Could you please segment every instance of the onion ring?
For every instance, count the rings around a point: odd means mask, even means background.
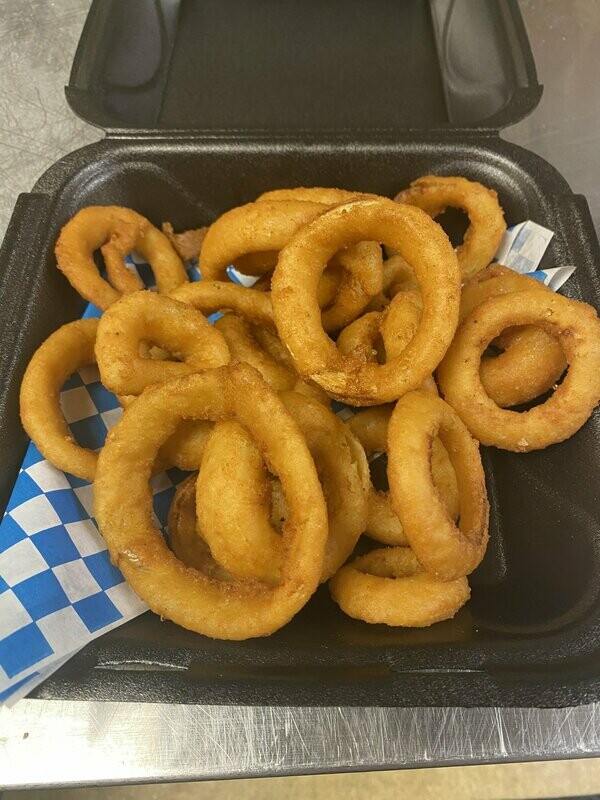
[[[240,265],[239,258],[257,252],[262,254],[281,250],[298,230],[330,208],[328,204],[294,200],[282,201],[261,201],[232,209],[221,216],[210,227],[204,240],[200,258],[200,266],[203,277],[210,280],[225,280],[227,276],[227,266],[233,264]],[[357,316],[368,303],[371,297],[380,292],[382,279],[382,263],[381,250],[376,242],[357,242],[346,251],[330,254],[345,269],[333,304],[323,312],[323,326],[330,331],[339,329]],[[260,257],[252,265],[247,261],[241,266],[248,272],[261,274],[272,269],[272,259]]]
[[[368,502],[368,515],[365,533],[371,538],[384,544],[393,545],[407,545],[408,541],[399,518],[392,507],[388,491],[377,490],[371,483]],[[388,426],[392,410],[392,406],[378,406],[359,412],[349,419],[346,424],[362,445],[369,458],[376,453],[387,453]],[[440,440],[436,437],[432,440],[431,455],[431,471],[434,484],[451,519],[455,520],[459,517],[460,501],[456,476],[447,452]]]
[[[216,423],[205,447],[196,487],[197,531],[201,532],[216,562],[236,578],[257,580],[274,585],[279,582],[285,555],[282,537],[273,528],[270,521],[270,485],[262,455],[249,432],[237,420],[231,419]]]
[[[271,296],[276,324],[280,337],[294,358],[298,371],[323,387],[332,396],[353,405],[372,405],[393,400],[422,383],[436,367],[448,348],[457,324],[460,294],[460,276],[455,254],[444,232],[418,209],[384,200],[358,201],[336,207],[302,228],[282,251],[273,278]],[[319,278],[331,255],[358,240],[389,241],[412,265],[423,292],[423,313],[415,335],[400,355],[383,365],[369,363],[341,354],[322,328],[319,308],[315,294]]]
[[[396,293],[382,315],[380,325],[381,336],[383,340],[385,351],[388,359],[399,358],[417,331],[422,314],[422,300],[419,293],[412,291],[404,291]],[[438,395],[437,387],[431,374],[420,385],[419,389]]]
[[[147,389],[125,413],[110,433],[98,461],[94,491],[96,519],[113,561],[136,593],[147,602],[154,612],[182,626],[214,638],[239,639],[268,635],[287,623],[304,605],[318,586],[327,534],[327,511],[315,466],[298,427],[275,392],[248,365],[235,365],[189,375]],[[282,532],[285,552],[281,583],[273,588],[257,582],[218,582],[183,564],[168,548],[153,521],[149,475],[157,451],[183,418],[220,420],[235,417],[247,428],[263,452],[270,469],[279,477],[291,514]]]
[[[123,297],[106,311],[99,323],[96,344],[96,355],[102,381],[106,388],[119,395],[138,395],[150,384],[157,383],[198,370],[220,366],[229,362],[230,354],[224,338],[205,318],[187,305],[168,297],[149,292],[137,292]],[[179,355],[183,358],[183,363],[167,360],[147,358],[140,354],[140,342],[148,341],[162,345],[171,353]]]
[[[216,560],[233,575],[272,582],[277,580],[283,557],[282,543],[270,518],[271,488],[265,472],[261,453],[245,431],[238,425],[221,423],[216,425],[204,452],[197,487],[198,528],[206,540]],[[316,466],[326,499],[329,524],[329,534],[325,551],[321,581],[327,580],[349,556],[366,524],[369,472],[364,449],[337,417],[319,403],[292,392],[282,392],[280,396],[302,431]],[[279,513],[286,519],[288,513],[282,513],[282,503],[278,502]]]
[[[67,378],[81,367],[96,363],[94,348],[99,319],[82,319],[62,326],[48,337],[37,350],[29,363],[24,375],[20,392],[20,405],[21,421],[26,432],[45,458],[56,467],[85,480],[92,481],[96,471],[97,453],[76,443],[66,422],[60,406],[60,391]]]
[[[471,436],[456,412],[444,401],[430,394],[418,391],[407,394],[398,401],[391,418],[388,430],[388,474],[392,507],[400,519],[411,547],[422,566],[441,580],[453,580],[470,573],[480,562],[487,547],[489,511],[484,474],[477,443]],[[458,529],[451,518],[431,477],[431,441],[438,435],[449,456],[456,475],[460,500],[460,521]]]
[[[468,215],[470,224],[465,234],[463,242],[457,249],[457,256],[462,276],[467,279],[488,265],[494,257],[506,228],[503,212],[497,198],[497,193],[481,184],[462,177],[447,177],[431,175],[422,177],[412,182],[409,188],[401,192],[393,199],[397,202],[419,207],[434,218],[443,212],[449,206],[464,210]]]
[[[593,307],[550,292],[528,290],[492,297],[480,305],[463,321],[445,358],[438,369],[440,387],[448,403],[453,406],[473,435],[485,444],[517,452],[541,449],[570,437],[587,421],[600,399],[600,322]],[[478,374],[481,355],[489,343],[500,335],[507,327],[535,325],[558,338],[569,366],[563,382],[544,403],[522,413],[501,408],[486,394]]]
[[[469,599],[470,591],[467,579],[463,577],[450,581],[442,582],[424,571],[411,549],[407,547],[394,547],[374,550],[341,568],[329,583],[331,595],[345,613],[354,618],[371,623],[383,623],[391,626],[412,627],[424,627],[452,617]]]
[[[226,281],[215,281],[204,280],[196,282],[189,283],[176,289],[170,296],[182,303],[190,305],[205,315],[209,315],[218,311],[231,310],[248,320],[274,329],[273,315],[270,294],[257,290],[245,287]]]
[[[349,556],[366,525],[367,503],[370,480],[368,464],[364,450],[359,442],[338,417],[321,404],[309,398],[303,397],[296,392],[284,392],[282,399],[303,432],[317,468],[317,472],[322,483],[328,511],[329,535],[325,550],[321,581],[327,580]]]
[[[203,281],[186,284],[178,288],[172,295],[173,299],[191,306],[206,315],[225,309],[231,309],[244,318],[257,324],[274,330],[271,301],[268,294],[225,281]],[[166,462],[183,470],[195,470],[199,467],[206,442],[213,425],[209,422],[194,420],[184,420],[161,449],[161,456]],[[309,394],[320,393],[317,386],[314,390],[305,382],[293,385],[298,390]]]
[[[40,346],[30,361],[23,377],[20,395],[20,408],[22,424],[26,432],[45,458],[55,467],[90,482],[94,480],[98,453],[77,444],[65,419],[61,407],[61,389],[67,378],[82,367],[96,364],[95,345],[100,319],[86,318],[69,323],[56,330]],[[174,462],[160,454],[153,466],[153,474],[159,473]],[[132,396],[118,398],[124,407],[136,399]]]
[[[120,297],[121,293],[100,276],[93,258],[94,251],[110,242],[104,250],[112,259],[110,273],[119,278],[121,287],[125,286],[132,291],[142,287],[135,276],[128,278],[131,274],[122,262],[119,267],[115,262],[123,256],[127,250],[134,249],[140,252],[152,267],[159,293],[167,293],[188,281],[185,267],[166,236],[142,216],[130,209],[114,206],[91,206],[81,209],[62,229],[55,248],[58,267],[80,295],[104,311]],[[118,243],[122,240],[127,242],[126,249]]]
[[[200,267],[204,280],[227,280],[227,267],[242,257],[258,252],[262,255],[254,264],[257,274],[273,269],[270,258],[261,270],[265,252],[279,252],[299,228],[311,221],[329,208],[326,204],[293,200],[286,201],[251,203],[234,208],[221,215],[209,228],[204,240],[200,255]],[[250,263],[245,262],[245,270],[251,268]]]
[[[482,356],[480,368],[480,378],[486,393],[501,407],[509,407],[526,403],[543,394],[554,386],[563,374],[567,366],[562,347],[555,337],[535,326],[507,329],[492,343],[504,351],[494,357]],[[494,264],[480,272],[462,288],[460,320],[464,319],[479,305],[491,296],[529,289],[552,292],[540,282],[498,264]]]

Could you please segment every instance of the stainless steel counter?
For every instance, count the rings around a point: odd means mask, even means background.
[[[600,755],[600,704],[557,710],[519,709],[474,709],[278,708],[181,706],[24,700],[12,710],[0,709],[0,788],[107,783],[302,773]],[[0,160],[4,189],[0,203],[0,230],[5,229],[17,192],[30,189],[38,175],[61,155],[98,137],[98,133],[73,117],[64,100],[63,89],[89,0],[29,0],[0,0],[0,48],[4,63],[0,78]],[[522,0],[521,4],[545,92],[539,108],[529,118],[505,133],[505,137],[541,154],[561,171],[575,190],[587,195],[597,227],[600,223],[600,93],[597,82],[600,71],[600,3],[583,0]]]

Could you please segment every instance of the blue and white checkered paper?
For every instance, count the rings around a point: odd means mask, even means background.
[[[92,485],[54,468],[31,442],[0,527],[0,703],[14,703],[33,689],[80,649],[95,638],[144,612],[148,608],[126,584],[121,574],[110,562],[106,546],[97,528],[92,512]],[[61,402],[66,419],[76,439],[83,446],[99,450],[108,429],[119,419],[121,409],[116,398],[100,384],[96,368],[86,367],[70,378],[63,388]],[[534,222],[518,226],[519,237],[508,231],[500,251],[502,263],[512,267],[511,260],[521,258],[519,271],[535,272],[550,239],[548,235],[539,236]],[[176,484],[185,476],[177,470],[171,470],[151,480],[157,521],[164,527]],[[136,269],[148,287],[152,285],[152,274],[147,264],[135,259]],[[246,279],[230,269],[231,278],[250,286],[256,279]],[[90,305],[83,316],[98,316],[100,312]],[[197,266],[191,266],[191,280],[201,279]],[[519,248],[520,255],[512,252],[510,243]],[[528,241],[527,230],[536,242]]]
[[[126,584],[119,570],[111,564],[107,549],[93,519],[92,484],[54,468],[34,445],[30,443],[0,527],[0,702],[13,702],[47,677],[75,652],[98,636],[143,613],[148,608]],[[96,367],[85,367],[68,380],[61,393],[61,407],[77,443],[94,450],[101,448],[108,429],[119,419],[122,410],[115,396],[102,387]],[[176,469],[152,478],[155,512],[159,524],[164,527],[175,487],[184,474]],[[137,264],[130,263],[149,287],[154,282],[148,265],[136,259]],[[100,311],[90,304],[83,316],[100,316]],[[195,265],[189,272],[192,281],[201,278]]]

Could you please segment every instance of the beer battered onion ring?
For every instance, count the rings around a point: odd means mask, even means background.
[[[371,538],[386,545],[407,545],[408,541],[401,522],[392,507],[388,491],[378,490],[371,484],[369,492],[367,522],[364,532]],[[378,406],[360,411],[349,419],[346,423],[363,447],[368,457],[378,453],[387,453],[388,426],[392,411],[392,406]],[[431,471],[434,485],[439,493],[450,518],[456,521],[460,510],[460,501],[456,476],[447,452],[438,437],[432,439],[431,456]]]
[[[445,358],[438,369],[440,387],[447,402],[454,408],[470,431],[481,443],[517,452],[525,452],[541,449],[570,437],[587,421],[600,399],[600,322],[593,307],[550,292],[528,290],[492,297],[480,305],[463,321]],[[485,392],[479,374],[481,356],[486,347],[508,327],[535,325],[557,338],[561,345],[568,364],[568,370],[562,382],[545,402],[527,411],[518,412],[500,408]]]
[[[273,265],[270,253],[281,250],[297,231],[329,209],[327,204],[296,200],[281,201],[260,201],[235,208],[225,213],[212,224],[205,237],[200,255],[200,267],[203,277],[210,280],[225,280],[227,276],[227,266],[233,264],[243,271],[261,274],[272,269]],[[381,289],[383,275],[381,248],[374,242],[362,241],[345,251],[331,254],[344,269],[336,295],[331,306],[323,312],[322,323],[326,330],[338,330],[357,316]],[[255,252],[264,254],[252,265],[247,258],[241,265],[239,259]],[[301,272],[296,279],[303,280]],[[263,262],[265,251],[268,255]]]
[[[488,265],[494,257],[506,228],[503,212],[495,191],[480,184],[462,177],[446,177],[431,175],[422,177],[412,182],[409,188],[401,192],[394,198],[396,202],[419,207],[434,218],[445,211],[448,206],[464,210],[468,215],[470,224],[464,236],[463,242],[457,249],[457,257],[463,279],[467,279]]]
[[[128,271],[122,260],[124,255],[134,249],[140,253],[152,267],[159,293],[168,293],[188,280],[185,267],[166,236],[141,215],[130,209],[117,206],[90,206],[80,210],[61,230],[55,249],[58,267],[80,295],[104,311],[120,297],[123,291],[133,291],[142,288],[140,281]],[[103,253],[108,256],[107,271],[120,284],[122,292],[116,289],[101,277],[93,258],[93,252],[104,245]]]
[[[184,374],[229,363],[230,353],[225,339],[202,315],[187,305],[171,298],[147,291],[123,296],[105,312],[99,323],[96,341],[96,354],[102,382],[106,388],[118,395],[138,395],[149,385],[162,382]],[[145,341],[163,347],[170,353],[181,357],[182,362],[146,357],[140,354],[140,346]]]
[[[440,621],[452,618],[471,596],[467,579],[463,577],[449,581],[441,581],[424,571],[411,549],[407,547],[379,548],[357,558],[339,570],[329,583],[331,596],[344,612],[351,617],[370,623],[377,623],[403,627],[425,627]]]
[[[45,458],[58,468],[85,480],[92,481],[96,471],[97,453],[76,443],[66,422],[60,406],[60,391],[67,378],[81,367],[96,363],[94,348],[99,319],[82,319],[64,325],[49,336],[38,349],[30,361],[23,378],[20,393],[20,411],[22,423],[26,432]]]
[[[247,432],[238,423],[228,422],[215,425],[204,452],[197,487],[198,529],[206,540],[216,561],[233,575],[273,582],[278,580],[284,555],[281,538],[271,523],[271,488],[260,451]],[[327,504],[329,531],[320,581],[326,581],[347,559],[365,528],[367,517],[367,497],[370,483],[368,466],[364,450],[352,434],[334,414],[317,402],[292,392],[282,392],[280,397],[296,421],[305,438],[316,467]]]
[[[445,353],[453,337],[458,319],[460,292],[460,277],[456,256],[443,230],[418,209],[384,200],[355,201],[335,207],[300,229],[282,251],[273,278],[271,295],[275,320],[280,337],[294,358],[300,374],[318,383],[332,396],[351,405],[373,405],[394,400],[422,383],[433,371]],[[384,241],[394,247],[413,267],[423,295],[423,313],[415,335],[399,356],[382,365],[370,363],[341,353],[323,329],[316,293],[319,278],[330,257],[342,248],[364,240]]]
[[[216,638],[237,640],[268,635],[283,626],[303,607],[318,586],[327,535],[327,510],[314,463],[299,428],[275,392],[248,365],[235,365],[188,375],[147,389],[123,415],[111,432],[99,457],[94,486],[95,516],[114,563],[133,589],[156,613],[188,629]],[[183,418],[220,420],[234,418],[241,422],[257,442],[271,470],[280,479],[290,512],[282,533],[285,553],[280,584],[272,588],[256,581],[219,582],[180,562],[167,546],[153,520],[151,494],[148,483],[151,467],[159,448]]]
[[[501,407],[509,407],[529,402],[552,388],[565,371],[567,364],[562,348],[558,340],[537,326],[527,326],[507,329],[492,344],[503,351],[495,357],[483,356],[480,365],[480,378],[486,393]],[[479,305],[490,297],[515,291],[536,290],[552,293],[543,283],[497,264],[493,264],[480,272],[464,286],[461,297],[460,320],[464,320]]]
[[[485,554],[488,538],[489,507],[478,443],[474,440],[456,412],[444,400],[419,391],[407,394],[399,400],[392,414],[388,430],[388,476],[392,506],[402,523],[405,534],[417,558],[424,568],[438,579],[448,581],[467,575],[475,569]],[[460,502],[460,520],[458,528],[450,517],[439,492],[433,482],[431,470],[431,442],[437,435],[440,439],[450,458],[457,479]]]

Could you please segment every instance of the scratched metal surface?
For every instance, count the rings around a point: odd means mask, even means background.
[[[473,709],[279,708],[174,706],[150,704],[89,703],[24,700],[12,710],[0,709],[0,788],[157,781],[350,770],[600,755],[600,704],[556,710],[524,709]],[[64,102],[63,90],[89,0],[0,0],[0,50],[3,60],[0,76],[0,160],[3,191],[0,200],[0,233],[6,227],[17,193],[29,190],[41,172],[62,155],[99,137],[100,133],[74,118]],[[563,173],[575,191],[587,195],[597,227],[600,222],[600,95],[595,78],[600,74],[600,3],[583,0],[522,0],[521,5],[546,93],[534,115],[505,133],[505,137],[541,154]]]
[[[39,702],[26,700],[0,715],[0,786],[13,787],[164,781],[208,778],[311,773],[381,768],[459,764],[580,756],[600,752],[600,706],[561,710],[493,709],[286,708],[169,706],[157,704],[133,705],[114,703]]]

